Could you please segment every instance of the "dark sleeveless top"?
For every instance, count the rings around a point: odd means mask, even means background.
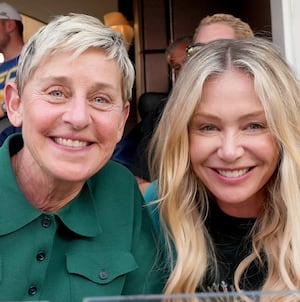
[[[206,226],[213,241],[218,264],[219,279],[214,281],[208,273],[203,289],[202,287],[201,291],[234,291],[233,281],[234,273],[238,265],[246,256],[250,254],[252,249],[251,240],[249,235],[256,220],[255,218],[239,218],[230,216],[221,211],[215,202],[211,201],[210,204],[210,212],[206,222]],[[244,290],[259,290],[265,278],[267,271],[267,265],[261,266],[254,262],[253,261],[242,277],[240,284],[240,288]]]

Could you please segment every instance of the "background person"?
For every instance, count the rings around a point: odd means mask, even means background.
[[[0,66],[0,132],[10,125],[9,121],[6,115],[6,109],[4,99],[4,88],[7,81],[14,80],[16,76],[17,66],[20,53],[24,44],[23,37],[23,25],[21,17],[18,11],[14,7],[10,5],[5,2],[0,2],[0,51],[4,57],[4,62]]]
[[[203,18],[195,30],[193,37],[193,42],[206,44],[209,42],[219,39],[241,39],[255,36],[249,24],[234,16],[230,14],[217,13],[217,14],[210,15]]]
[[[20,57],[16,82],[7,82],[5,93],[9,118],[14,126],[22,126],[22,134],[10,135],[0,149],[1,181],[0,225],[1,271],[6,273],[2,275],[0,284],[1,300],[40,300],[81,302],[84,297],[134,294],[157,293],[161,291],[161,277],[156,267],[156,246],[151,233],[151,223],[142,202],[142,198],[135,179],[126,168],[109,160],[117,143],[122,136],[128,114],[134,76],[134,71],[120,34],[105,26],[95,17],[78,14],[57,17],[31,37],[24,47]]]
[[[300,271],[297,264],[300,260],[300,243],[298,234],[292,230],[300,228],[300,160],[299,138],[300,134],[300,87],[295,75],[272,42],[259,38],[236,40],[219,40],[194,48],[178,78],[153,138],[152,147],[153,178],[157,179],[158,195],[157,199],[160,218],[164,230],[166,246],[175,248],[176,257],[173,257],[173,248],[169,250],[171,274],[166,287],[166,293],[193,293],[197,291],[276,290],[292,290],[300,288]],[[267,296],[267,301],[286,301],[281,294]],[[290,295],[288,301],[299,301],[299,295]]]
[[[177,39],[173,42],[169,44],[169,45],[165,51],[165,54],[167,62],[171,70],[171,74],[173,82],[172,83],[173,85],[182,68],[186,58],[186,50],[187,46],[191,44],[192,40],[192,37],[188,36],[184,36],[182,37]]]
[[[155,129],[167,100],[167,96],[162,98],[160,97],[154,106],[131,131],[128,135],[124,137],[118,145],[112,157],[112,160],[119,162],[128,167],[137,178],[141,192],[145,191],[143,185],[149,186],[148,185],[150,178],[147,161],[148,155],[148,148],[154,129]],[[191,42],[191,37],[185,36],[177,39],[168,46],[165,52],[166,60],[171,70],[171,77],[177,77],[183,65],[186,55],[186,48]]]

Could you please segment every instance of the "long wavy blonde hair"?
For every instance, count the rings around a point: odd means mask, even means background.
[[[254,259],[260,260],[260,254],[265,253],[267,260],[267,276],[261,290],[294,290],[300,288],[300,237],[298,233],[300,228],[300,87],[295,75],[278,50],[271,42],[260,38],[251,38],[240,40],[218,40],[198,49],[187,61],[174,87],[152,141],[150,163],[153,179],[158,179],[158,187],[160,218],[165,231],[166,242],[169,247],[169,260],[171,264],[171,273],[165,288],[166,294],[183,293],[194,293],[201,284],[206,273],[217,271],[212,242],[205,226],[205,220],[209,210],[209,205],[206,188],[195,175],[191,167],[189,151],[189,124],[195,110],[201,100],[202,91],[207,79],[231,69],[238,69],[252,76],[256,93],[260,99],[265,112],[268,126],[277,141],[280,154],[277,170],[267,185],[268,195],[263,209],[256,221],[252,234],[253,252],[241,262],[235,273],[235,285],[238,290],[242,273]],[[299,301],[299,299],[291,296],[283,301]],[[278,298],[271,301],[282,301]]]

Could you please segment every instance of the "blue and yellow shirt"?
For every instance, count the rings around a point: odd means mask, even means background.
[[[1,105],[4,101],[4,91],[5,85],[7,81],[11,81],[15,79],[16,78],[17,68],[19,57],[19,56],[16,57],[8,61],[4,62],[0,65],[0,103]]]

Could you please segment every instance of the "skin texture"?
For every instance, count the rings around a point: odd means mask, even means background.
[[[234,29],[230,26],[224,23],[211,23],[213,24],[206,25],[202,25],[199,29],[196,36],[194,38],[194,43],[203,43],[205,44],[215,40],[222,39],[235,39],[235,36]]]
[[[192,119],[189,131],[191,160],[194,172],[214,196],[220,208],[227,214],[238,217],[256,217],[265,198],[265,186],[275,171],[279,158],[278,149],[274,138],[268,128],[262,105],[254,90],[253,79],[241,71],[232,70],[208,80],[205,84],[202,97],[198,107]]]
[[[103,51],[96,49],[89,49],[75,59],[70,59],[71,54],[67,52],[62,52],[44,61],[38,68],[26,84],[22,96],[19,96],[15,83],[10,83],[6,89],[7,108],[9,116],[14,125],[23,127],[24,148],[12,158],[13,164],[18,181],[26,196],[37,208],[50,211],[54,211],[62,207],[80,191],[85,181],[98,170],[109,160],[116,144],[122,136],[125,124],[129,111],[129,102],[123,105],[121,87],[121,74],[116,62],[107,59]],[[110,110],[103,111],[103,104],[112,103]],[[37,187],[41,187],[41,191],[35,192]]]

